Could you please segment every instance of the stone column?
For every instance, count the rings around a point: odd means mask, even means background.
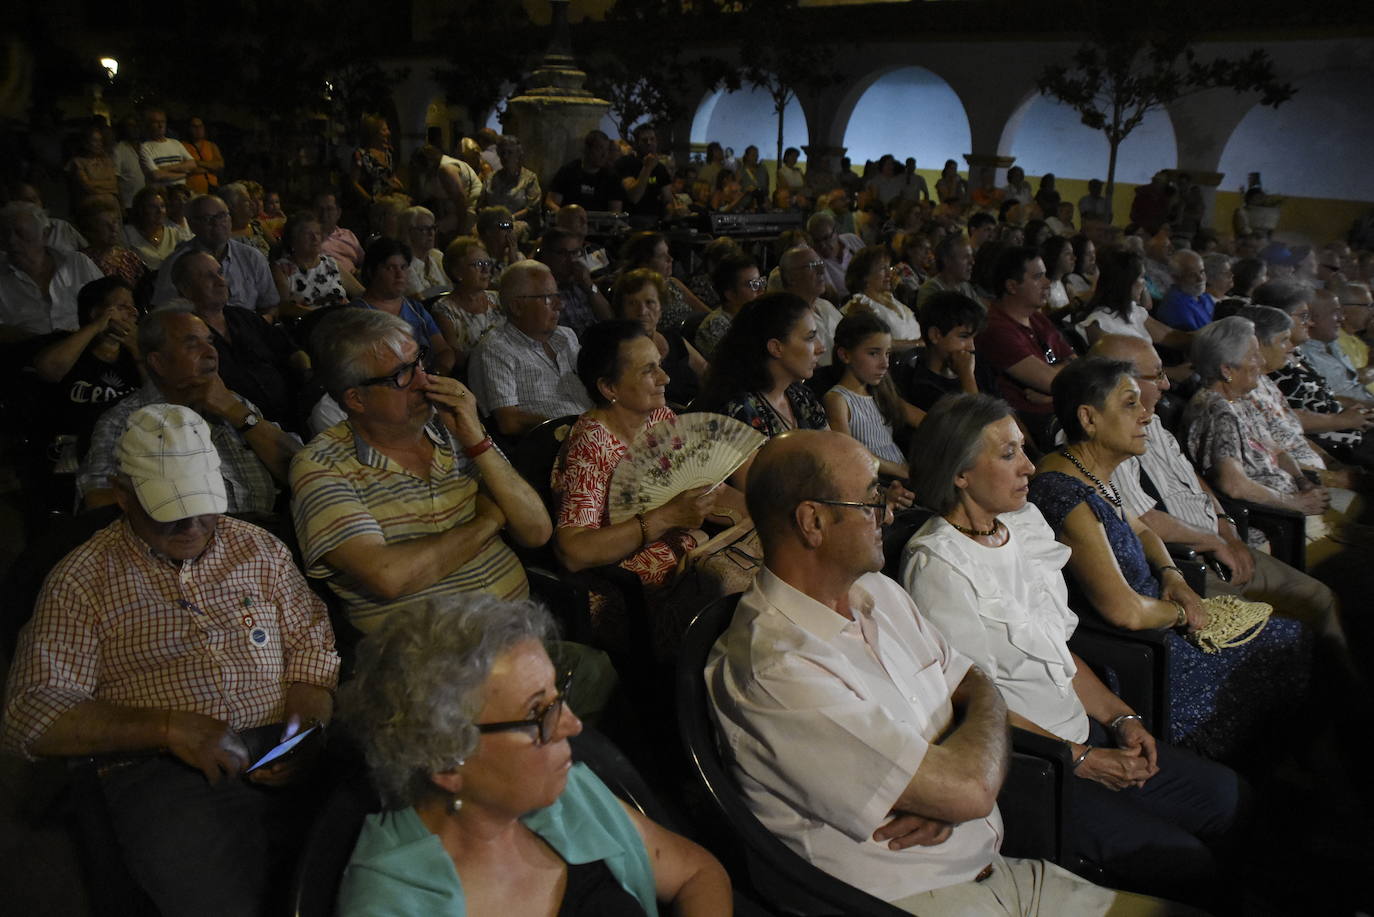
[[[550,0],[553,35],[543,60],[526,82],[527,88],[522,94],[509,100],[504,126],[507,132],[520,138],[525,151],[525,165],[537,174],[545,188],[559,167],[581,154],[583,138],[587,132],[600,126],[602,117],[609,111],[610,103],[594,96],[583,88],[587,74],[578,68],[572,55],[567,20],[568,0]]]
[[[1005,183],[1005,171],[1015,162],[1015,157],[1003,155],[982,153],[967,153],[962,156],[968,165],[969,174],[968,181],[970,193],[975,189],[981,187],[985,175],[991,174],[993,188],[999,187]]]

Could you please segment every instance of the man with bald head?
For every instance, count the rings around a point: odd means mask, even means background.
[[[501,435],[518,436],[548,419],[583,412],[592,404],[576,373],[579,344],[573,330],[559,324],[563,301],[554,275],[546,265],[530,259],[512,264],[502,273],[499,284],[500,302],[509,320],[494,329],[473,349],[469,364],[469,383],[483,415],[490,416]]]
[[[784,290],[799,296],[811,304],[816,323],[817,339],[824,347],[819,359],[819,366],[830,366],[833,358],[834,332],[843,316],[835,306],[823,296],[825,283],[824,264],[817,252],[809,246],[801,245],[790,249],[783,254],[779,261],[779,276]]]
[[[852,438],[829,431],[791,431],[764,444],[749,470],[748,507],[762,542],[765,563],[709,657],[705,677],[724,745],[749,806],[770,831],[821,870],[911,912],[925,914],[1079,914],[1164,912],[1152,901],[1101,889],[1043,861],[1003,859],[998,852],[1002,830],[996,802],[1008,761],[1007,710],[994,684],[920,615],[904,588],[879,573],[884,561],[881,527],[889,514],[874,458]]]
[[[1230,579],[1222,579],[1210,563],[1206,569],[1206,595],[1232,594],[1267,603],[1309,623],[1317,634],[1343,648],[1344,644],[1334,594],[1326,585],[1269,555],[1246,545],[1207,483],[1188,460],[1174,437],[1153,411],[1170,384],[1154,346],[1140,338],[1118,335],[1103,335],[1089,353],[1132,364],[1140,390],[1142,407],[1151,411],[1145,454],[1125,460],[1111,478],[1120,492],[1125,510],[1139,518],[1165,542],[1184,544],[1222,564]]]
[[[250,244],[231,237],[231,224],[227,206],[219,196],[203,195],[193,199],[187,206],[187,222],[193,234],[191,239],[181,243],[161,265],[153,295],[154,305],[162,305],[177,297],[173,274],[174,262],[189,251],[207,252],[216,259],[229,288],[228,306],[248,309],[260,313],[271,313],[277,308],[280,298],[266,258]]]
[[[1169,263],[1169,267],[1172,283],[1156,310],[1156,318],[1172,327],[1185,331],[1193,331],[1211,322],[1215,304],[1211,295],[1206,292],[1206,273],[1201,256],[1192,251],[1184,250],[1173,253]]]

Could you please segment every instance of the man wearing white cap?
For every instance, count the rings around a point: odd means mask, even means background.
[[[128,868],[163,914],[258,914],[284,868],[289,871],[303,824],[300,792],[282,790],[302,773],[312,756],[301,754],[245,775],[249,763],[274,743],[297,733],[305,723],[329,721],[339,665],[325,608],[308,587],[284,545],[264,530],[222,514],[227,504],[219,457],[205,419],[185,406],[155,403],[134,412],[118,445],[113,489],[123,516],[63,559],[49,575],[18,647],[7,688],[0,744],[24,756],[92,757]]]

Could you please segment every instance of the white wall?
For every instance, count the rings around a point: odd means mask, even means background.
[[[771,96],[750,86],[735,92],[718,91],[707,96],[699,107],[693,120],[690,139],[693,144],[717,141],[724,147],[733,148],[737,156],[742,156],[746,147],[752,144],[759,148],[761,158],[766,160],[775,158],[777,127]],[[801,148],[809,143],[806,119],[800,104],[793,98],[786,107],[784,121],[784,149],[790,146]]]
[[[947,159],[955,159],[963,171],[966,167],[963,155],[972,151],[969,122],[962,101],[942,78],[924,68],[911,66],[895,70],[879,78],[863,94],[855,106],[844,135],[844,144],[856,168],[868,160],[878,160],[883,154],[890,153],[900,162],[914,155],[920,168],[939,171]]]
[[[1370,118],[1370,87],[1374,85],[1374,71],[1350,69],[1313,74],[1295,81],[1297,95],[1277,109],[1255,105],[1241,121],[1225,146],[1218,171],[1224,172],[1223,189],[1240,189],[1250,172],[1260,171],[1264,188],[1272,193],[1311,197],[1374,201],[1374,173],[1369,166],[1374,156],[1374,122]]]
[[[1104,134],[1083,125],[1079,115],[1068,106],[1037,94],[1027,100],[1008,123],[1001,148],[1029,175],[1041,175],[1047,172],[1078,179],[1106,179],[1109,157],[1109,146]],[[1167,113],[1157,109],[1149,113],[1123,143],[1118,152],[1116,180],[1129,183],[1148,183],[1157,170],[1177,167],[1178,151],[1173,126]]]

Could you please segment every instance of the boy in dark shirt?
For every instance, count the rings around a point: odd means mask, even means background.
[[[926,345],[917,358],[906,395],[907,401],[928,412],[940,398],[947,394],[964,392],[997,395],[994,377],[986,365],[976,361],[974,339],[986,322],[986,309],[976,301],[958,292],[947,291],[934,294],[921,306],[919,318]]]

